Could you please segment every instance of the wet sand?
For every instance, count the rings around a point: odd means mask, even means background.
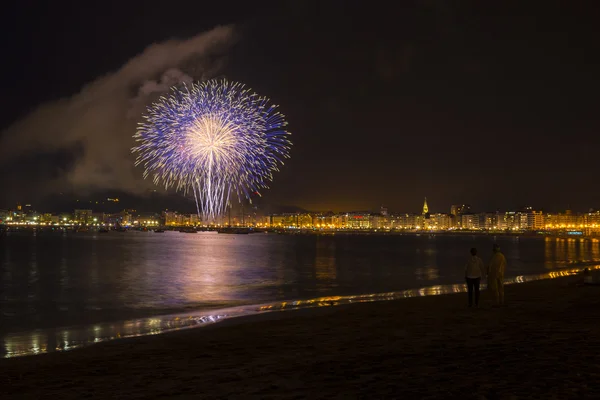
[[[67,352],[0,360],[0,383],[2,398],[268,398],[469,398],[482,399],[527,398],[600,398],[600,286],[574,286],[574,277],[506,286],[507,307],[491,309],[486,291],[482,293],[482,305],[477,309],[466,308],[466,293],[266,314],[226,321],[207,327],[154,336],[121,340]]]

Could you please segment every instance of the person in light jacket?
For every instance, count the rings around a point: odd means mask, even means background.
[[[494,297],[495,305],[498,306],[504,304],[504,275],[506,267],[506,260],[504,255],[500,251],[499,245],[495,244],[493,246],[493,254],[488,267],[488,288]]]
[[[465,276],[467,284],[468,294],[468,301],[469,307],[473,307],[473,293],[475,306],[477,307],[479,303],[480,291],[480,282],[484,275],[484,264],[481,258],[477,256],[477,249],[472,247],[470,251],[471,255],[465,267]]]

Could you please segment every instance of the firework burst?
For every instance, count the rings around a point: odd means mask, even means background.
[[[136,165],[144,166],[144,178],[151,177],[156,185],[162,184],[166,188],[173,187],[185,193],[193,192],[199,216],[206,222],[215,222],[219,216],[223,215],[232,198],[250,199],[250,195],[268,187],[273,178],[273,174],[289,155],[290,145],[289,134],[285,129],[287,124],[283,115],[277,112],[277,106],[269,104],[269,100],[256,94],[239,83],[211,80],[191,85],[173,88],[169,96],[161,98],[149,107],[134,136],[138,144],[131,151],[137,154]]]

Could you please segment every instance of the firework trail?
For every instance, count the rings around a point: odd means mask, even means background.
[[[287,125],[283,115],[277,112],[277,106],[269,104],[269,100],[256,94],[239,83],[222,80],[210,80],[188,86],[174,87],[168,97],[163,97],[149,107],[134,136],[138,145],[131,150],[137,154],[136,165],[144,166],[144,178],[151,176],[155,184],[162,184],[166,188],[173,187],[185,193],[193,192],[199,215],[205,223],[214,223],[225,211],[233,196],[241,200],[268,187],[273,178],[273,174],[289,155],[290,146],[289,133],[284,129]]]

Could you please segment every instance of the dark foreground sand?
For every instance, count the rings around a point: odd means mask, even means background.
[[[241,398],[470,398],[486,399],[507,398],[600,398],[600,287],[577,287],[572,284],[573,277],[506,287],[508,307],[493,309],[486,305],[479,309],[465,308],[465,294],[451,295],[286,312],[228,321],[205,328],[102,344],[75,351],[30,357],[0,360],[0,397],[5,398]]]

